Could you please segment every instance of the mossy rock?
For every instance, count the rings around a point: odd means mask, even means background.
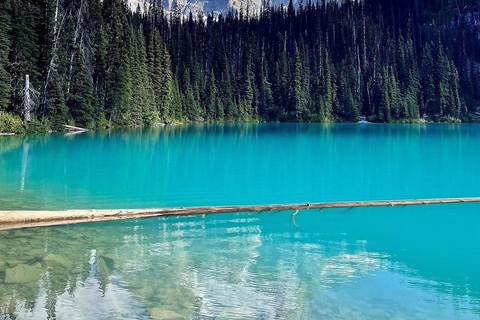
[[[10,284],[14,284],[34,282],[39,280],[42,274],[42,270],[25,264],[20,264],[15,267],[7,269],[5,272],[5,278],[4,282]]]
[[[156,308],[152,308],[149,312],[150,315],[152,319],[159,320],[175,320],[186,319],[186,317],[176,312],[166,309]]]

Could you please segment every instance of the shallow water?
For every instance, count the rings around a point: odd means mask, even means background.
[[[480,268],[479,205],[474,204],[435,206],[341,209],[301,211],[292,223],[292,212],[223,214],[204,216],[158,218],[95,223],[0,232],[0,271],[1,279],[8,283],[0,283],[0,313],[20,319],[56,318],[61,319],[354,319],[478,319],[480,315]],[[24,267],[28,271],[12,274],[12,270]]]
[[[292,212],[237,213],[202,216],[157,218],[4,231],[0,231],[0,318],[27,319],[397,319],[480,319],[480,203],[423,206],[311,210],[300,211],[292,220]],[[480,162],[480,125],[322,125],[266,124],[262,125],[199,125],[93,133],[66,137],[59,135],[0,138],[0,209],[33,209],[94,208],[309,202],[316,201],[478,196],[480,181],[475,165]]]

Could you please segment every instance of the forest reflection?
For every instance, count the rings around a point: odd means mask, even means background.
[[[261,204],[270,203],[418,198],[476,196],[480,180],[471,165],[480,161],[480,149],[476,148],[480,138],[480,125],[456,125],[304,124],[196,124],[127,130],[89,132],[72,136],[54,134],[42,136],[4,137],[0,140],[0,210],[29,209],[55,209],[130,208],[205,205]]]
[[[267,213],[245,213],[204,216],[159,218],[4,231],[0,231],[0,315],[13,319],[36,318],[60,319],[64,318],[115,319],[129,318],[162,319],[207,318],[228,319],[305,319],[322,315],[327,319],[366,317],[371,318],[388,317],[391,311],[410,319],[434,317],[434,311],[453,308],[447,315],[461,319],[480,314],[480,281],[478,273],[478,235],[473,234],[479,218],[473,219],[479,205],[453,205],[443,209],[433,206],[416,210],[401,208],[315,211],[302,211],[296,217],[296,226],[291,223],[291,212]],[[354,293],[362,284],[376,278],[403,287],[434,302],[424,302],[406,308],[401,299],[408,299],[407,294],[388,297],[388,305],[383,307],[350,297],[346,306],[336,297],[349,285]],[[453,241],[444,241],[438,233],[448,229],[445,222],[449,220],[463,231],[453,235]],[[464,219],[448,217],[450,211],[461,208]],[[424,228],[433,214],[437,217],[436,228]],[[379,288],[369,288],[363,295],[367,296]]]

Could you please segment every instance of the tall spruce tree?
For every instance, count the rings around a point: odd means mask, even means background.
[[[9,64],[8,55],[10,48],[11,15],[10,8],[10,0],[3,0],[0,4],[0,111],[6,111],[10,105],[11,91],[11,77],[8,71]]]

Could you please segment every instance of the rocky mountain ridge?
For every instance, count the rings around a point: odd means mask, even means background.
[[[199,13],[213,13],[217,15],[221,13],[224,14],[232,10],[242,10],[252,12],[258,12],[260,9],[264,0],[158,0],[161,5],[169,12],[178,11],[183,15],[187,15],[191,13],[195,15]],[[151,0],[127,0],[133,11],[140,5],[141,10]],[[289,0],[270,0],[269,4],[276,6],[280,6],[282,4],[287,5]],[[293,4],[299,4],[301,0],[294,0]]]

